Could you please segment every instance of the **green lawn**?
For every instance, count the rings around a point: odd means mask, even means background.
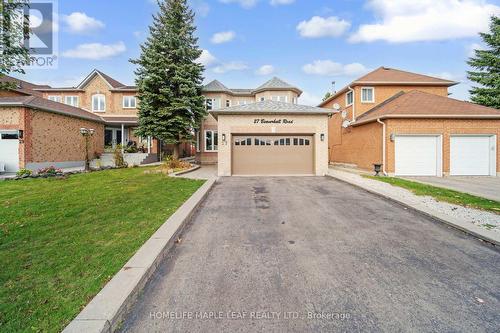
[[[33,179],[18,181],[0,181],[0,332],[38,331],[57,332],[64,328],[169,216],[202,185],[204,181],[173,178],[158,173],[144,174],[145,168],[133,168],[74,175],[66,179]]]
[[[384,182],[407,189],[420,196],[431,196],[437,200],[467,207],[480,209],[500,214],[500,202],[448,189],[438,187],[394,177],[384,177],[364,176],[364,177]]]

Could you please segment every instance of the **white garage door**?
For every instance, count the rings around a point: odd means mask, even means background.
[[[440,136],[431,135],[427,136],[398,135],[395,138],[395,174],[401,176],[441,176],[441,140]]]
[[[19,151],[18,153],[19,141],[17,131],[0,131],[0,164],[4,164],[6,172],[15,172],[19,170]]]
[[[479,135],[475,136],[451,136],[450,141],[450,175],[481,175],[483,176],[494,175],[495,171],[495,136],[484,136]]]

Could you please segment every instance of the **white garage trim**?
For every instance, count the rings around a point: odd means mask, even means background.
[[[452,134],[450,137],[450,175],[475,176],[496,176],[497,153],[497,138],[495,134]]]
[[[442,177],[443,162],[442,155],[442,135],[438,134],[397,134],[394,136],[395,146],[394,152],[395,170],[395,176],[435,176]]]

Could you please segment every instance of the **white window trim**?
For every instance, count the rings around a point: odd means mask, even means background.
[[[69,96],[64,96],[64,104],[71,105],[69,106],[79,107],[79,96],[71,95]],[[68,103],[68,99],[76,99],[76,105]]]
[[[122,99],[122,105],[123,109],[136,109],[137,103],[136,96],[123,96]],[[134,106],[125,106],[125,100],[127,99],[130,98],[134,100]]]
[[[231,107],[232,105],[232,101],[230,99],[226,99],[225,102],[226,103],[225,106],[227,107]]]
[[[106,96],[103,94],[93,94],[91,98],[92,107],[92,111],[95,112],[106,112]],[[98,110],[94,109],[94,98],[100,96],[102,96],[104,101],[103,106],[104,106],[103,110]]]
[[[345,101],[346,107],[351,106],[354,102],[354,92],[352,91],[348,91],[346,94]],[[352,98],[352,102],[350,103],[348,103],[348,96],[350,93],[353,97]]]
[[[361,87],[360,94],[361,103],[367,104],[374,103],[375,103],[375,91],[374,87]],[[363,98],[363,90],[371,90],[372,92],[372,100],[368,101],[364,101]]]
[[[59,102],[59,104],[62,100],[62,97],[59,95],[48,95],[47,99],[55,102]]]
[[[219,131],[215,130],[205,130],[204,133],[204,151],[207,152],[218,152],[218,148],[216,149],[208,149],[207,146],[207,133],[210,132],[212,133],[212,140],[214,140],[214,133],[216,133]],[[214,142],[212,142],[212,146],[215,146]],[[217,148],[218,146],[218,141],[217,143]]]

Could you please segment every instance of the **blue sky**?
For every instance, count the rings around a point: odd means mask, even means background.
[[[372,69],[385,66],[462,81],[460,85],[451,89],[452,97],[467,100],[470,86],[465,73],[468,68],[465,62],[473,48],[483,47],[477,33],[487,30],[489,14],[500,14],[500,2],[491,0],[347,0],[339,1],[303,0],[189,0],[197,15],[196,21],[200,47],[205,51],[201,60],[206,66],[206,81],[216,78],[231,88],[247,88],[256,87],[272,76],[278,76],[305,91],[299,103],[316,104],[335,80],[337,90]],[[58,18],[59,60],[58,69],[30,69],[24,79],[56,86],[76,86],[92,69],[97,68],[126,84],[134,84],[134,66],[127,61],[139,55],[139,46],[146,36],[152,15],[158,9],[154,0],[59,0],[58,5]]]

